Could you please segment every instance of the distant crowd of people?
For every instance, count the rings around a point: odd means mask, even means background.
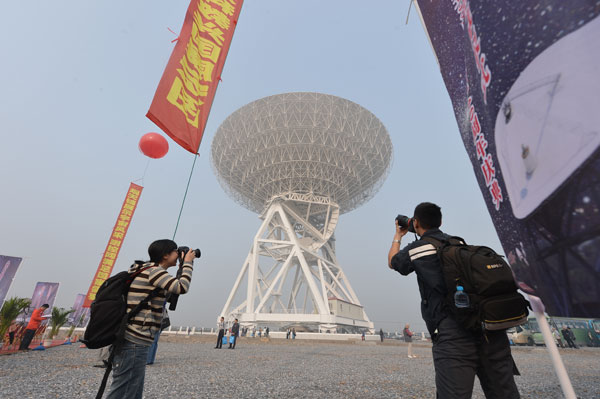
[[[562,348],[568,347],[569,348],[579,349],[578,345],[575,342],[576,338],[572,330],[567,326],[563,326],[560,333],[558,331],[554,326],[552,329],[552,335],[555,340],[557,345]],[[563,343],[562,339],[564,339],[566,344]]]
[[[229,343],[229,348],[234,350],[238,336],[244,337],[249,335],[252,339],[256,337],[261,338],[263,337],[268,338],[270,337],[270,327],[258,327],[258,330],[255,326],[250,329],[247,327],[240,328],[239,321],[236,317],[230,328],[227,328],[225,319],[222,315],[217,323],[217,340],[215,349],[221,349],[223,344]],[[296,339],[296,328],[288,328],[286,331],[286,339]]]

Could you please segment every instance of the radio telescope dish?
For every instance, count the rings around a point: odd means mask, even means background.
[[[392,145],[389,135],[380,120],[368,110],[353,102],[333,95],[301,92],[274,95],[251,102],[230,115],[217,130],[212,145],[212,161],[221,185],[232,198],[245,207],[259,214],[272,197],[286,193],[310,193],[329,198],[340,206],[340,213],[349,212],[372,198],[383,182],[389,170],[392,154]]]
[[[353,210],[371,198],[381,186],[390,168],[392,153],[392,144],[386,129],[376,116],[356,103],[331,95],[316,93],[286,93],[257,100],[232,113],[217,130],[212,145],[212,164],[222,186],[231,197],[246,208],[258,213],[263,221],[221,314],[230,320],[237,318],[245,326],[302,327],[310,330],[358,332],[374,328],[336,259],[334,231],[340,214]],[[247,281],[244,293],[244,277]]]

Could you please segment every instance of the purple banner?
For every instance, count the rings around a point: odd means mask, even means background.
[[[85,300],[86,294],[77,294],[76,298],[73,306],[74,312],[69,315],[68,320],[68,324],[73,325],[76,327],[81,327],[86,326],[89,318],[89,314],[90,308],[84,308],[83,305]]]
[[[22,262],[22,258],[18,257],[4,256],[0,254],[0,307],[1,307],[8,293],[10,287],[16,274],[17,270]]]
[[[519,282],[527,284],[543,300],[549,315],[576,317],[598,317],[600,313],[600,81],[600,2],[590,0],[503,1],[465,0],[417,0],[425,26],[439,63],[442,75],[452,101],[459,129],[477,179],[505,252]]]

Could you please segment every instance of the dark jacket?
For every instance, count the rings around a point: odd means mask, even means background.
[[[391,266],[402,275],[408,275],[414,271],[417,276],[417,280],[421,297],[421,313],[430,334],[434,334],[441,320],[448,316],[449,312],[445,307],[444,301],[447,291],[441,269],[441,265],[435,247],[431,244],[421,239],[418,239],[408,245],[397,253],[391,260]],[[438,229],[430,229],[424,233],[423,237],[429,236],[441,240],[446,240],[450,237]]]
[[[232,335],[237,337],[239,334],[239,323],[235,323],[232,325],[231,332]]]
[[[412,342],[412,337],[413,333],[407,328],[404,328],[403,333],[404,341],[407,342]]]

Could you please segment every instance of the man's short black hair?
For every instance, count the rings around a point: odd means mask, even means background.
[[[157,264],[163,261],[163,257],[178,249],[177,248],[177,244],[172,240],[168,239],[155,240],[148,248],[148,253],[150,257],[150,261]]]
[[[42,307],[49,308],[49,304],[44,304],[42,305],[40,306]]]
[[[414,213],[414,218],[418,220],[422,228],[427,229],[438,228],[441,226],[442,218],[441,208],[435,204],[428,202],[423,202],[416,206]]]

